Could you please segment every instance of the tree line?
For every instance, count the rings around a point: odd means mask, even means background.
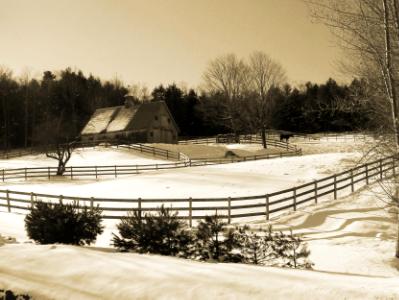
[[[275,129],[304,132],[341,131],[371,129],[377,126],[373,121],[373,108],[368,98],[366,81],[355,79],[348,85],[341,85],[332,79],[323,84],[314,84],[309,82],[299,87],[293,87],[285,82],[285,74],[280,66],[259,52],[253,59],[254,68],[258,67],[259,80],[249,84],[249,80],[222,73],[235,72],[249,77],[250,68],[233,55],[222,56],[211,62],[204,74],[204,85],[201,91],[180,89],[176,84],[160,85],[154,88],[150,95],[138,92],[116,80],[104,82],[92,75],[86,76],[80,71],[75,71],[68,68],[58,72],[45,71],[40,79],[31,78],[24,76],[16,79],[8,69],[0,69],[0,125],[1,149],[7,149],[34,146],[44,144],[54,137],[66,142],[75,139],[96,108],[123,105],[126,96],[130,95],[137,104],[143,101],[165,101],[180,129],[180,137],[207,136],[223,133],[250,133],[259,132],[263,129]],[[268,75],[265,70],[277,70],[277,75]],[[217,83],[216,75],[223,79]]]

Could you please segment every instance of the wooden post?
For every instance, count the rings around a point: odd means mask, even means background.
[[[25,180],[27,180],[27,168],[25,168]]]
[[[169,157],[168,152],[170,151],[166,150],[166,158],[169,159]]]
[[[228,197],[228,224],[231,224],[231,197]]]
[[[92,211],[94,207],[94,197],[91,197],[90,200],[90,207]]]
[[[317,180],[314,180],[314,186],[315,200],[315,204],[319,203],[318,202],[318,186],[317,182],[318,184]]]
[[[6,190],[6,197],[8,212],[11,212],[11,208],[9,194],[9,190]]]
[[[351,193],[355,192],[354,191],[354,180],[353,169],[351,169],[350,174],[351,179],[350,177],[351,180]]]
[[[70,176],[72,180],[73,178],[73,168],[71,165],[70,170]]]
[[[296,199],[297,201],[296,196],[296,186],[293,190],[293,206],[295,212],[296,210]]]
[[[116,179],[117,177],[117,168],[115,164],[114,169],[114,173]]]
[[[334,200],[338,199],[337,198],[337,177],[338,176],[334,175]]]
[[[97,170],[97,166],[95,166],[95,174],[96,180],[98,177]]]
[[[48,167],[48,178],[49,180],[51,175],[50,172],[50,167]]]
[[[269,219],[269,195],[266,195],[265,200],[265,206],[266,212],[265,210],[266,217],[266,221],[270,220]]]
[[[4,183],[5,179],[5,171],[3,168],[2,173],[2,180]]]
[[[140,220],[142,216],[142,205],[141,200],[143,199],[139,198],[138,199],[138,210]]]
[[[30,198],[31,204],[32,209],[34,205],[34,193],[30,193],[30,196],[31,200]]]
[[[368,186],[369,182],[368,169],[368,162],[365,166],[366,179],[366,183]]]
[[[59,204],[62,205],[63,203],[63,195],[60,195],[59,198]]]
[[[189,227],[192,227],[192,197],[189,197]]]

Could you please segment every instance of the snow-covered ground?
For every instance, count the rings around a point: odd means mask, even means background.
[[[84,166],[107,165],[124,165],[147,164],[168,163],[168,161],[132,150],[123,148],[105,147],[98,147],[94,148],[81,148],[74,151],[68,163],[68,166]],[[38,167],[46,167],[50,166],[55,167],[57,166],[57,161],[53,159],[46,157],[45,154],[34,154],[11,159],[0,159],[0,169],[13,168]]]
[[[276,231],[293,229],[294,233],[302,234],[311,251],[310,260],[315,263],[314,271],[261,267],[238,264],[204,263],[168,257],[115,252],[109,245],[117,221],[105,220],[106,228],[93,247],[77,247],[61,245],[35,245],[29,242],[24,229],[24,215],[0,212],[0,235],[15,237],[18,243],[6,243],[0,247],[0,287],[9,288],[19,292],[26,292],[40,299],[399,299],[399,262],[394,257],[397,220],[386,198],[381,198],[381,188],[376,184],[370,189],[364,189],[350,196],[301,208],[295,213],[288,213],[270,221]],[[317,145],[317,151],[324,151],[329,153],[241,163],[153,172],[115,179],[82,180],[10,182],[3,185],[7,189],[61,193],[75,195],[126,197],[165,197],[254,195],[278,190],[331,174],[352,166],[360,155],[352,146],[343,143],[339,151],[325,143]],[[267,226],[264,220],[256,220],[247,222],[254,231]],[[95,160],[104,161],[101,150]],[[13,164],[17,159],[1,163]],[[39,156],[36,163],[44,163]],[[115,159],[111,153],[107,160]]]
[[[291,157],[218,165],[155,171],[115,178],[111,177],[103,177],[98,180],[92,179],[55,179],[50,181],[46,179],[11,181],[0,184],[0,189],[5,189],[39,193],[58,194],[62,191],[63,196],[73,196],[107,198],[168,198],[209,197],[220,197],[258,195],[277,191],[297,185],[338,172],[353,166],[359,156],[357,153],[331,153],[325,154],[310,155],[299,157]],[[109,157],[109,151],[101,151],[94,156],[100,162],[114,164]],[[126,157],[119,153],[117,159],[118,163],[130,160],[140,160],[134,154],[127,152]],[[18,159],[2,162],[2,167],[11,168],[15,165],[26,161]],[[42,161],[40,156],[34,160],[37,165],[43,165],[48,161]],[[81,162],[79,157],[75,159],[77,164]],[[90,151],[89,160],[94,158]]]
[[[23,242],[27,240],[24,230],[23,215],[0,213],[0,230],[4,236],[14,236],[22,244],[6,244],[0,248],[0,285],[21,292],[27,292],[41,299],[289,299],[399,299],[399,262],[393,258],[395,246],[395,222],[385,208],[385,203],[379,200],[374,193],[379,189],[377,184],[372,191],[364,190],[352,196],[297,212],[271,221],[275,229],[285,229],[292,227],[295,233],[303,233],[312,252],[310,258],[315,264],[314,271],[285,269],[237,264],[203,263],[188,260],[152,255],[142,255],[130,253],[118,253],[107,246],[112,232],[116,232],[113,221],[106,222],[107,228],[94,247],[87,248],[59,245],[47,245],[41,246]],[[265,222],[254,222],[250,224],[254,230],[266,226]]]

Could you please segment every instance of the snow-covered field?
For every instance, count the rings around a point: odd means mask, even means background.
[[[103,177],[98,180],[92,179],[55,179],[50,181],[46,179],[11,181],[0,184],[0,189],[5,189],[39,193],[56,194],[62,194],[66,196],[73,196],[107,198],[168,198],[209,197],[220,197],[258,195],[277,191],[297,185],[338,172],[353,166],[359,157],[358,153],[343,152],[271,159],[220,165],[204,166],[188,168],[153,171],[140,174],[117,177]],[[81,151],[72,157],[70,165],[101,164],[160,163],[160,160],[152,160],[138,156],[133,152],[99,148],[95,150],[87,150]],[[45,166],[55,163],[42,155],[9,160],[0,161],[0,168],[12,168],[26,164],[31,160],[30,166]]]
[[[399,299],[399,262],[394,256],[397,221],[386,199],[379,199],[381,188],[376,184],[370,189],[364,189],[353,195],[334,201],[308,206],[294,213],[286,214],[270,221],[276,230],[294,229],[294,233],[302,233],[312,252],[310,258],[315,264],[313,271],[261,267],[238,264],[204,263],[168,257],[115,252],[109,245],[112,232],[116,232],[114,220],[105,221],[106,229],[93,247],[78,247],[59,245],[35,245],[29,242],[24,230],[24,215],[0,212],[0,234],[16,238],[18,244],[8,243],[0,247],[0,287],[10,288],[18,292],[27,292],[40,299]],[[278,190],[331,174],[351,166],[360,156],[353,146],[342,143],[338,151],[327,142],[317,146],[317,151],[329,153],[241,163],[153,172],[115,179],[82,180],[10,182],[3,185],[7,189],[61,193],[75,195],[126,197],[165,197],[254,195]],[[115,159],[113,154],[108,150],[98,152],[92,162]],[[263,220],[250,222],[251,229],[256,230],[267,226]],[[132,159],[131,153],[119,152],[119,160]],[[24,159],[0,161],[8,167]],[[46,163],[39,157],[34,163]],[[82,160],[75,163],[87,162],[83,152]],[[103,159],[105,151],[109,157]]]

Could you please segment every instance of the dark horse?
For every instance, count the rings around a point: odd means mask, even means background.
[[[295,136],[292,134],[280,134],[280,141],[285,141],[287,144],[289,140],[289,138]]]

